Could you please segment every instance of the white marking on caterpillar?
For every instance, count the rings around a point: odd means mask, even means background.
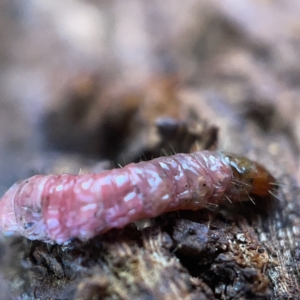
[[[86,240],[103,233],[113,228],[120,228],[138,219],[155,217],[163,213],[176,210],[197,210],[214,205],[218,205],[229,199],[233,202],[249,200],[249,195],[267,196],[273,187],[274,179],[262,166],[245,158],[230,154],[217,152],[201,151],[190,154],[178,154],[173,156],[157,158],[148,162],[142,162],[135,164],[130,164],[121,169],[114,169],[97,174],[65,175],[37,175],[17,183],[7,191],[0,202],[0,232],[16,232],[30,239],[61,244],[72,238]]]

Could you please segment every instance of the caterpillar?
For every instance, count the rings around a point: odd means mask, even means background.
[[[68,174],[56,175],[36,175],[28,179],[16,183],[5,193],[0,202],[0,232],[8,233],[13,232],[20,234],[30,239],[61,244],[72,238],[86,240],[103,233],[113,228],[121,228],[130,223],[139,219],[156,217],[163,213],[178,210],[195,210],[202,209],[211,205],[219,205],[226,201],[234,202],[251,200],[251,195],[262,196],[267,196],[272,189],[275,179],[264,167],[244,157],[222,152],[199,151],[191,154],[177,154],[172,156],[157,158],[147,162],[131,163],[122,168],[105,171],[98,174],[90,174],[72,175]]]

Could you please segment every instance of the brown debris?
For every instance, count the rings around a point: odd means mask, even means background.
[[[174,76],[156,78],[140,89],[120,85],[120,83],[113,84],[108,87],[101,86],[101,80],[92,76],[88,77],[84,76],[74,81],[66,89],[65,101],[60,101],[51,108],[44,117],[43,125],[48,147],[52,144],[55,149],[77,152],[98,157],[107,158],[118,164],[149,159],[163,155],[171,155],[179,152],[188,153],[192,147],[204,148],[206,149],[215,147],[217,128],[209,125],[194,113],[193,109],[180,100],[178,96],[178,81]]]
[[[74,241],[64,246],[48,246],[40,242],[35,242],[29,256],[30,263],[29,268],[32,275],[31,283],[35,286],[35,295],[41,297],[62,297],[69,293],[75,299],[147,299],[151,297],[155,299],[240,299],[244,296],[257,299],[268,299],[270,292],[270,282],[265,271],[275,264],[257,238],[256,234],[245,219],[234,220],[234,218],[203,210],[199,212],[182,212],[180,219],[176,213],[170,213],[157,219],[159,226],[152,226],[138,231],[132,224],[121,230],[113,230],[102,236],[85,243]]]
[[[266,269],[269,262],[268,255],[261,245],[255,234],[247,224],[246,220],[240,219],[238,223],[230,222],[210,213],[212,220],[203,224],[182,219],[176,222],[173,238],[178,242],[177,247],[177,252],[181,260],[185,262],[184,264],[194,276],[202,278],[212,288],[215,296],[221,299],[238,299],[246,294],[249,297],[266,297],[270,293],[269,286],[269,280],[266,274]],[[240,229],[237,225],[241,226],[244,224],[244,228]]]
[[[60,258],[65,269],[70,267],[71,271],[65,272],[63,281],[60,280],[61,274],[56,272],[59,265],[51,259],[46,258],[44,253],[42,263],[50,272],[43,272],[43,276],[39,276],[40,271],[36,267],[41,265],[41,261],[36,260],[30,268],[33,275],[32,281],[35,285],[35,297],[54,297],[63,298],[66,293],[75,292],[74,299],[147,299],[151,297],[155,299],[214,299],[213,294],[208,286],[200,279],[193,278],[181,264],[179,260],[171,250],[174,246],[171,238],[166,232],[162,232],[158,227],[146,229],[139,233],[133,227],[125,229],[121,235],[119,231],[111,232],[102,238],[98,238],[86,244],[79,243],[68,246],[63,250],[56,246],[50,250],[49,256],[53,257],[57,251],[61,251]],[[31,260],[41,256],[41,246],[36,246],[32,253]],[[63,291],[59,292],[57,285],[59,281]],[[91,257],[96,262],[92,266],[90,261]],[[99,249],[96,256],[95,247]],[[130,235],[125,234],[131,231]],[[73,274],[72,279],[69,274]]]

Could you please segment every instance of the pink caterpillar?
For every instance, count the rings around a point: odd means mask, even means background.
[[[250,195],[267,196],[275,180],[262,166],[243,157],[219,152],[200,151],[190,154],[179,154],[169,157],[161,157],[148,162],[132,163],[121,169],[115,169],[96,174],[71,175],[67,174],[57,175],[37,175],[17,183],[7,191],[0,202],[0,232],[16,232],[30,239],[61,244],[72,238],[86,240],[114,228],[120,228],[138,219],[155,217],[165,212],[177,210],[196,210],[204,208],[210,204],[218,205],[227,200],[234,202],[250,200]]]

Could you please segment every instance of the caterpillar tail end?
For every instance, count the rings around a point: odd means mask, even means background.
[[[15,189],[11,188],[5,193],[0,201],[0,233],[4,234],[4,235],[8,236],[12,235],[18,231],[18,227],[16,217],[14,203],[14,197]]]

